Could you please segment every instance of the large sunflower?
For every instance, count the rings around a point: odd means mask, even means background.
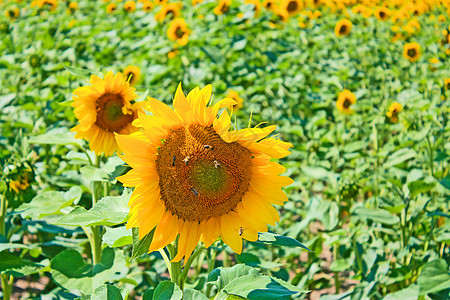
[[[200,240],[207,248],[219,237],[237,253],[242,252],[242,239],[253,241],[257,240],[259,232],[267,232],[267,224],[274,225],[280,218],[272,204],[282,205],[288,198],[281,188],[292,183],[292,178],[278,176],[286,171],[284,167],[272,161],[272,158],[282,158],[291,153],[287,150],[293,145],[274,138],[266,138],[276,127],[272,126],[229,131],[231,120],[226,110],[217,118],[219,109],[237,104],[233,99],[225,98],[213,106],[206,106],[211,97],[211,85],[202,89],[196,88],[185,97],[180,85],[177,90],[173,102],[174,109],[155,99],[147,99],[153,116],[141,114],[133,124],[142,128],[142,131],[127,135],[116,135],[117,142],[124,154],[119,156],[133,169],[126,174],[117,178],[127,187],[135,187],[129,203],[130,209],[130,217],[126,227],[139,227],[139,239],[155,229],[149,252],[160,249],[173,242],[179,234],[178,252],[173,261],[187,260]]]
[[[120,72],[115,75],[111,71],[106,74],[105,79],[92,75],[90,80],[91,86],[85,86],[78,88],[73,92],[74,96],[72,106],[75,107],[74,112],[79,124],[70,130],[77,133],[75,137],[85,139],[90,142],[90,149],[98,155],[103,153],[107,156],[112,155],[117,149],[117,144],[114,138],[114,132],[122,134],[128,134],[139,130],[131,124],[137,116],[137,111],[142,106],[142,102],[132,104],[131,101],[136,98],[135,89],[130,87],[129,83]]]

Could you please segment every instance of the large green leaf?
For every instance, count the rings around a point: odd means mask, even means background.
[[[127,204],[131,194],[130,190],[125,189],[123,195],[114,197],[112,196],[100,199],[89,211],[80,206],[75,207],[70,213],[53,222],[53,224],[59,225],[82,226],[93,226],[104,225],[111,226],[124,223],[128,214],[129,209]]]
[[[38,136],[34,136],[30,138],[29,143],[40,144],[66,145],[71,144],[76,145],[82,147],[82,140],[75,138],[75,133],[68,131],[63,131],[60,129],[55,129],[47,132],[43,134]]]
[[[417,153],[413,150],[408,148],[404,148],[397,151],[389,156],[388,160],[386,162],[383,166],[386,168],[391,168],[389,167],[395,166],[408,160],[416,157]]]
[[[423,268],[420,274],[417,282],[420,288],[420,295],[424,295],[437,292],[444,290],[450,289],[450,276],[449,267],[444,259],[436,259],[426,264]]]
[[[295,239],[290,237],[280,235],[268,232],[264,232],[266,233],[259,233],[257,242],[260,243],[273,245],[277,246],[294,247],[300,247],[310,251],[307,247]]]
[[[406,288],[387,295],[384,299],[385,300],[395,300],[414,299],[418,299],[419,295],[419,289],[418,285],[414,284]]]
[[[199,291],[191,288],[184,288],[183,291],[183,300],[208,300],[209,298],[205,295]]]
[[[396,216],[392,214],[385,210],[379,209],[370,209],[365,207],[359,206],[361,207],[357,207],[354,211],[355,214],[361,217],[369,219],[375,222],[384,224],[391,225],[395,224],[399,222],[398,216]]]
[[[106,227],[106,233],[104,234],[102,239],[104,243],[105,243],[110,247],[114,248],[115,247],[119,247],[127,245],[132,244],[132,230],[130,229],[127,230],[125,226],[120,226],[122,227],[112,228]]]
[[[4,251],[5,252],[0,252],[0,273],[2,274],[4,273],[12,275],[16,277],[20,277],[29,275],[35,273],[39,272],[40,269],[42,269],[42,265],[33,262],[27,259],[21,257],[17,254],[15,254]]]
[[[163,281],[158,284],[153,294],[153,300],[181,300],[183,296],[183,294],[179,286],[174,283],[170,281]]]

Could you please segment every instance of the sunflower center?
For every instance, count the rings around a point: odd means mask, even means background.
[[[15,17],[15,12],[12,10],[8,10],[8,13],[11,18]]]
[[[227,12],[229,7],[225,3],[221,5],[223,6],[220,8],[220,12],[224,13]]]
[[[227,213],[234,209],[248,189],[251,176],[251,152],[236,142],[228,143],[222,140],[212,127],[207,127],[191,124],[172,130],[169,135],[158,150],[158,156],[156,162],[162,199],[170,212],[185,220],[199,221],[213,217],[217,217]]]
[[[129,114],[124,114],[122,109],[124,104],[122,103],[124,102],[122,96],[118,94],[105,94],[100,97],[97,101],[97,117],[96,124],[101,128],[105,130],[116,132],[120,131],[127,125],[133,121],[134,117],[132,112]]]
[[[381,11],[379,14],[380,18],[384,19],[385,15],[386,16],[385,12]]]
[[[340,35],[341,34],[345,34],[347,30],[347,26],[346,25],[342,25],[339,30]]]
[[[414,49],[408,49],[407,54],[409,57],[415,57],[416,55],[416,50]]]
[[[175,36],[176,34],[177,39],[181,39],[184,35],[185,32],[183,31],[181,27],[177,27],[175,31]]]
[[[352,104],[350,100],[347,98],[346,98],[343,103],[343,107],[345,108],[349,108]]]
[[[446,86],[447,89],[450,90],[450,82],[448,82]]]
[[[297,10],[298,6],[298,5],[297,1],[290,1],[287,6],[287,11],[289,12],[293,12]]]

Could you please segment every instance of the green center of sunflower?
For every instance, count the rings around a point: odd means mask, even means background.
[[[192,124],[173,129],[158,150],[158,154],[156,162],[162,200],[169,211],[184,220],[199,221],[213,217],[217,217],[227,213],[234,209],[248,189],[251,176],[251,152],[237,142],[227,143],[221,139],[212,127],[206,127]]]
[[[298,6],[298,5],[297,1],[290,1],[287,6],[287,10],[289,13],[294,12],[297,10]]]
[[[407,55],[412,58],[413,58],[415,57],[417,52],[416,53],[416,49],[408,49],[407,51]]]
[[[117,132],[121,130],[134,120],[134,115],[130,110],[130,114],[124,114],[122,109],[124,105],[124,101],[121,95],[117,94],[105,94],[100,97],[97,101],[97,115],[96,124],[101,128],[108,131]]]

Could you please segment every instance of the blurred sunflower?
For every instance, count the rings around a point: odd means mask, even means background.
[[[190,33],[190,30],[189,30],[185,21],[183,18],[178,18],[171,22],[169,27],[167,31],[168,38],[171,40],[176,41],[178,45],[183,46],[187,44]]]
[[[108,11],[106,12],[110,14],[117,10],[117,5],[115,3],[112,3],[108,4],[106,10]]]
[[[398,115],[402,110],[403,109],[402,106],[397,102],[395,102],[391,104],[387,113],[386,114],[387,117],[389,117],[391,122],[393,123],[397,123],[398,121]]]
[[[446,78],[445,80],[444,78],[444,85],[445,89],[450,90],[450,78]]]
[[[153,8],[153,3],[150,1],[145,1],[143,4],[143,10],[146,12],[150,12]]]
[[[264,0],[262,4],[264,8],[268,9],[269,10],[273,9],[274,5],[275,7],[276,1],[274,0]]]
[[[169,51],[167,55],[169,59],[172,59],[178,55],[179,51],[178,49],[171,49],[173,50]]]
[[[420,57],[421,55],[420,50],[420,46],[419,44],[414,42],[415,43],[408,43],[404,45],[403,54],[404,57],[410,61],[413,62],[417,61]]]
[[[39,0],[38,4],[37,4],[39,8],[43,8],[48,7],[50,8],[50,11],[55,11],[58,5],[58,4],[57,0]]]
[[[136,66],[132,66],[130,65],[125,68],[123,72],[124,78],[129,82],[130,86],[133,86],[139,81],[141,74],[140,68]]]
[[[446,21],[446,17],[445,16],[441,14],[441,15],[438,16],[438,21],[442,23]]]
[[[348,19],[342,19],[336,24],[335,28],[334,33],[335,31],[336,36],[340,37],[341,36],[345,36],[349,34],[351,32],[352,24]]]
[[[74,91],[73,104],[75,115],[79,122],[79,124],[70,130],[76,133],[76,138],[80,138],[85,139],[90,142],[90,149],[98,155],[104,153],[106,157],[112,155],[117,149],[117,144],[114,138],[114,133],[128,134],[139,130],[131,124],[137,116],[137,111],[141,110],[142,102],[132,104],[131,102],[136,98],[135,89],[131,87],[122,74],[118,72],[115,76],[111,71],[105,75],[104,79],[92,75],[90,80],[91,86],[85,86],[78,88]]]
[[[285,168],[271,160],[286,157],[292,144],[272,138],[265,138],[274,130],[275,126],[229,131],[231,120],[226,110],[217,118],[218,110],[236,103],[231,99],[224,99],[212,106],[207,106],[211,97],[211,85],[202,89],[196,88],[185,97],[180,85],[177,90],[173,102],[174,111],[165,104],[153,98],[148,99],[152,116],[140,114],[135,124],[143,129],[131,135],[115,135],[118,143],[124,154],[119,156],[133,169],[126,174],[117,178],[127,187],[135,187],[129,202],[130,214],[127,227],[138,227],[140,240],[155,228],[149,252],[160,249],[173,242],[179,234],[178,252],[172,261],[187,260],[200,240],[207,248],[219,237],[237,253],[242,252],[242,239],[253,241],[258,240],[258,232],[267,232],[267,224],[273,225],[279,220],[279,216],[272,204],[282,205],[288,198],[281,188],[292,183],[292,179],[279,175],[285,172]]]
[[[377,18],[378,19],[384,21],[388,19],[390,14],[388,9],[385,7],[377,7],[375,11],[375,15]]]
[[[254,15],[256,17],[258,17],[261,11],[261,4],[260,0],[245,0],[245,4],[251,4],[255,7],[253,7]]]
[[[168,17],[171,21],[172,20],[180,16],[180,9],[182,6],[182,4],[178,2],[174,2],[176,3],[171,3],[163,5],[160,11],[156,14],[155,15],[155,20],[162,22]]]
[[[227,98],[230,98],[236,101],[236,104],[232,105],[232,112],[236,112],[237,111],[243,107],[243,103],[244,101],[239,95],[236,91],[232,90],[230,90],[227,96]]]
[[[218,4],[214,9],[213,12],[217,15],[221,15],[227,12],[228,12],[229,8],[231,4],[231,0],[220,0]]]
[[[281,4],[281,7],[285,10],[286,10],[290,17],[300,12],[303,7],[303,2],[300,0],[283,0]]]
[[[7,8],[4,12],[5,17],[10,18],[12,21],[20,16],[20,12],[19,8],[15,7],[16,8]]]
[[[136,8],[136,3],[133,1],[127,1],[124,5],[124,10],[128,12],[134,12]]]
[[[70,2],[68,6],[68,8],[67,12],[70,14],[76,13],[75,12],[78,8],[78,3],[76,2]]]
[[[285,22],[286,22],[289,20],[289,16],[288,12],[284,9],[278,6],[274,6],[272,10],[273,12],[273,16],[270,21],[269,25],[272,27],[279,27],[280,23]]]
[[[197,6],[195,5],[199,4],[203,3],[203,0],[192,0],[192,6]]]
[[[350,108],[355,102],[356,104],[356,97],[352,92],[348,90],[345,90],[340,93],[339,92],[338,101],[337,99],[336,105],[339,111],[346,114],[352,114],[354,111]]]

